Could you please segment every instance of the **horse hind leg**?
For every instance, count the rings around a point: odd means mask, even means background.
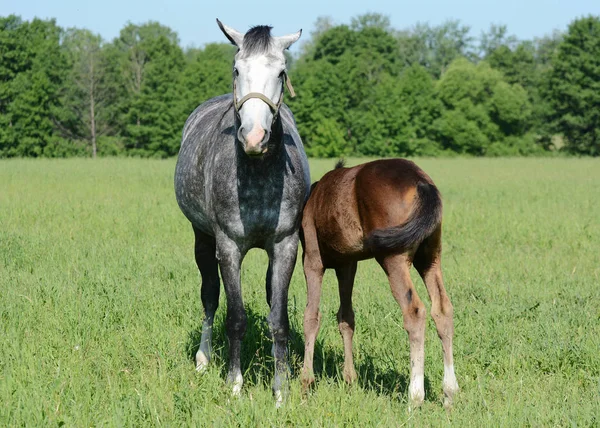
[[[344,380],[349,384],[353,383],[357,378],[353,360],[352,347],[352,343],[355,326],[355,318],[352,306],[352,295],[355,276],[358,263],[354,262],[335,269],[338,282],[340,301],[340,307],[337,316],[339,330],[344,343],[344,368],[343,372]]]
[[[453,336],[454,332],[453,317],[453,307],[444,287],[441,268],[441,247],[439,244],[439,239],[435,239],[437,235],[432,237],[430,241],[426,241],[424,247],[419,249],[415,258],[415,265],[425,284],[431,301],[431,315],[435,323],[439,337],[442,343],[444,366],[443,389],[445,397],[444,404],[447,408],[452,405],[453,398],[459,389],[454,370],[453,357]]]
[[[201,298],[205,314],[205,316],[202,327],[202,334],[199,348],[195,356],[196,370],[200,372],[205,371],[211,359],[212,347],[212,333],[215,313],[219,305],[220,282],[218,272],[218,266],[215,254],[216,250],[214,238],[205,234],[198,229],[194,227],[195,237],[195,259],[202,278],[201,291]]]
[[[424,399],[424,347],[426,316],[425,306],[417,294],[409,273],[410,262],[405,255],[397,254],[377,259],[387,274],[393,296],[401,308],[403,315],[404,327],[409,336],[410,354],[410,361],[409,408],[417,407],[421,405]]]

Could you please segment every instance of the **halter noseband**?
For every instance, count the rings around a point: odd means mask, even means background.
[[[266,103],[270,108],[273,114],[276,116],[283,101],[284,93],[284,88],[283,88],[279,99],[276,105],[273,101],[263,94],[258,92],[253,92],[249,93],[237,101],[236,78],[233,78],[233,104],[235,109],[239,114],[239,111],[242,107],[244,103],[250,99],[255,98],[259,99]],[[295,97],[295,93],[288,75],[284,72],[284,77],[286,85],[290,93],[291,97]]]

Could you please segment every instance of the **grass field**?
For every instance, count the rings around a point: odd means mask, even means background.
[[[451,413],[441,405],[442,356],[433,321],[428,321],[426,341],[426,402],[417,412],[407,412],[408,342],[399,309],[391,296],[384,273],[373,261],[360,263],[355,289],[355,360],[359,378],[358,385],[346,387],[340,377],[343,349],[335,318],[338,301],[333,272],[326,274],[322,306],[323,320],[316,352],[317,387],[311,395],[302,398],[298,376],[303,354],[302,317],[305,301],[305,284],[299,263],[290,287],[292,389],[286,406],[276,411],[271,395],[272,364],[265,320],[267,310],[264,287],[266,256],[256,249],[244,261],[242,279],[249,324],[243,350],[244,388],[241,399],[232,398],[225,383],[227,345],[224,329],[224,292],[216,322],[214,363],[205,375],[196,374],[192,357],[199,341],[202,313],[199,295],[199,276],[193,261],[193,232],[176,205],[172,182],[174,161],[124,159],[74,160],[9,160],[0,162],[0,426],[164,426],[196,425],[235,426],[366,426],[440,425],[473,426],[600,426],[600,159],[452,159],[416,161],[434,178],[444,197],[444,270],[446,285],[455,309],[455,367],[461,391]],[[333,160],[311,162],[313,180],[333,166]],[[429,302],[423,283],[414,275],[415,285],[427,306]]]

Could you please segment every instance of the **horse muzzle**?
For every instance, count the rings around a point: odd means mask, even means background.
[[[238,131],[238,138],[243,146],[245,153],[251,156],[260,156],[265,154],[268,150],[268,142],[270,138],[270,131],[264,129],[260,127],[253,128],[249,133],[244,127],[240,127]]]

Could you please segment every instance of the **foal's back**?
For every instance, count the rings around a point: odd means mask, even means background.
[[[373,257],[379,252],[386,250],[377,235],[385,231],[392,235],[400,227],[407,224],[419,209],[432,211],[425,220],[429,223],[416,239],[421,241],[435,232],[441,222],[441,199],[437,190],[430,177],[413,162],[403,159],[383,159],[348,168],[339,165],[333,170],[324,175],[322,179],[314,185],[310,198],[304,210],[302,226],[305,232],[313,232],[318,238],[321,256],[327,264],[334,265],[336,260],[360,260]],[[408,248],[388,248],[389,251],[402,251]],[[425,199],[429,206],[419,205],[420,199]]]

